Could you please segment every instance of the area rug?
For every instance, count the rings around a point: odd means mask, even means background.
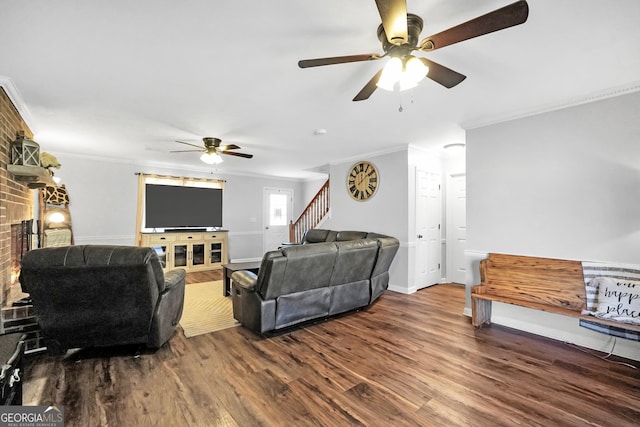
[[[189,284],[185,285],[185,299],[183,312],[180,324],[186,337],[191,337],[241,325],[233,318],[231,298],[222,296],[223,281],[218,281]]]

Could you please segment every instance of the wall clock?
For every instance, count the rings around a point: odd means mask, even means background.
[[[379,178],[378,171],[374,165],[366,161],[362,161],[355,163],[351,168],[347,180],[347,189],[350,195],[354,200],[361,201],[366,201],[374,195],[377,189]]]

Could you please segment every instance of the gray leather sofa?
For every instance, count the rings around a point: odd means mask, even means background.
[[[86,245],[37,249],[28,252],[22,259],[20,279],[23,291],[29,293],[48,351],[54,354],[61,354],[72,348],[97,347],[131,344],[143,344],[151,348],[161,347],[172,335],[182,315],[186,271],[182,269],[171,270],[165,274],[155,251],[145,247]]]
[[[247,271],[236,271],[231,277],[234,318],[253,331],[265,334],[315,319],[328,317],[370,305],[387,289],[389,281],[389,268],[398,250],[399,242],[396,238],[373,233],[353,231],[309,230],[303,238],[302,244],[284,247],[264,254],[258,274]]]

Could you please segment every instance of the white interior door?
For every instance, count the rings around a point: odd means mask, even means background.
[[[447,229],[447,277],[448,281],[456,283],[465,284],[466,278],[466,262],[465,258],[466,240],[466,174],[456,174],[449,177],[447,189],[447,210],[448,214]]]
[[[265,188],[263,198],[263,209],[264,215],[263,222],[264,226],[263,239],[263,248],[264,252],[275,250],[284,243],[289,241],[289,224],[292,219],[293,189],[271,188]]]
[[[416,174],[416,267],[416,284],[418,289],[439,283],[441,278],[440,264],[441,260],[441,234],[440,230],[441,216],[441,174],[417,169]]]

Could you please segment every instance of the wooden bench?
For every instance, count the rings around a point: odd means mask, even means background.
[[[480,262],[481,284],[471,287],[472,325],[478,328],[491,322],[491,309],[492,301],[502,302],[577,318],[593,323],[620,328],[640,334],[640,325],[635,325],[602,319],[582,314],[582,310],[586,307],[586,294],[581,261],[577,261],[491,253],[488,257]]]

